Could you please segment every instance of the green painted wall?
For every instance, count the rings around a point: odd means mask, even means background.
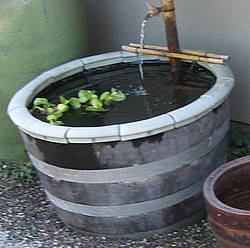
[[[84,4],[84,0],[0,0],[0,161],[17,161],[25,159],[25,152],[18,133],[6,114],[7,103],[16,90],[40,73],[59,64],[84,56],[86,44],[85,41],[86,32],[85,27]]]

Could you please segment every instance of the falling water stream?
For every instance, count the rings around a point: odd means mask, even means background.
[[[148,96],[147,95],[147,91],[144,87],[142,83],[144,79],[143,61],[142,54],[139,53],[139,68],[140,76],[141,80],[140,85],[139,85],[137,94],[142,95]],[[145,28],[147,21],[148,20],[144,19],[141,25],[140,40],[140,47],[142,50],[144,46],[145,32]],[[147,97],[145,98],[143,98],[143,100],[145,104],[147,112],[151,114],[150,115],[152,114],[152,110],[148,101]]]
[[[145,27],[147,22],[148,21],[144,19],[141,25],[140,40],[140,48],[143,49],[145,36]],[[142,54],[139,54],[139,69],[141,80],[145,79],[144,78],[143,63],[143,61]]]

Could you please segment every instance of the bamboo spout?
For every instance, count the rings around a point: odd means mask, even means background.
[[[151,4],[147,2],[146,4],[149,10],[147,14],[144,18],[144,20],[146,20],[160,14],[162,12],[162,8],[164,7],[158,7],[154,6]]]
[[[156,7],[147,2],[147,4],[149,11],[145,17],[143,18],[146,20],[161,13],[163,13],[164,20],[165,24],[167,40],[169,51],[171,53],[178,53],[180,52],[179,45],[177,29],[176,23],[175,8],[173,0],[161,0],[163,6],[159,7]],[[180,60],[175,58],[170,58],[170,64],[173,72],[174,71],[179,71],[180,67]]]

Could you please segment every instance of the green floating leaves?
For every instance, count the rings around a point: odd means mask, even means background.
[[[87,106],[85,109],[87,111],[92,111],[103,112],[107,110],[102,107]]]
[[[102,107],[103,105],[102,101],[97,98],[92,98],[94,99],[91,99],[90,103],[93,107],[98,108]]]
[[[46,98],[36,98],[33,103],[34,106],[44,105],[48,105],[49,103],[48,99]]]
[[[70,98],[69,102],[73,109],[78,109],[82,107],[80,106],[82,106],[79,98],[73,97],[71,98]]]
[[[83,90],[83,89],[78,92],[78,97],[71,97],[70,99],[66,99],[64,96],[60,96],[59,99],[60,103],[56,105],[49,102],[47,98],[36,98],[33,102],[33,107],[32,112],[36,110],[45,115],[47,120],[51,124],[60,125],[64,123],[58,119],[62,117],[64,112],[68,111],[72,106],[72,109],[77,109],[84,108],[85,111],[90,111],[103,112],[107,110],[104,106],[109,104],[113,101],[119,102],[126,100],[126,95],[112,87],[111,92],[107,91],[103,92],[100,96],[89,90]]]
[[[49,107],[46,109],[45,110],[47,115],[52,114],[57,110],[53,109],[55,108]]]
[[[46,111],[46,108],[40,107],[38,106],[36,106],[32,109],[35,110],[36,109],[40,111],[41,112],[42,112]]]
[[[69,102],[69,100],[68,100],[62,96],[59,96],[59,101],[64,104],[68,104]]]
[[[111,94],[113,102],[114,101],[120,101],[118,102],[123,101],[126,99],[126,95],[124,93],[120,92],[116,92]]]
[[[106,101],[110,96],[112,94],[108,91],[104,92],[99,96],[101,97],[99,97],[101,101]]]
[[[56,108],[57,108],[58,111],[62,112],[66,112],[68,109],[69,111],[69,109],[68,105],[64,104],[58,104]]]
[[[56,115],[52,114],[49,115],[45,118],[49,121],[53,121],[58,119],[58,117]]]
[[[78,93],[78,95],[80,103],[84,103],[88,102],[91,98],[92,94],[92,92],[87,90],[80,90]]]
[[[50,124],[56,125],[60,125],[65,124],[61,121],[53,121],[49,123],[52,123]]]

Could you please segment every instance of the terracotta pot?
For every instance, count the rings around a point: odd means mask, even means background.
[[[206,201],[209,219],[211,223],[214,234],[218,242],[225,248],[237,248],[250,247],[250,156],[247,156],[227,163],[220,167],[210,174],[204,185],[204,194]]]

